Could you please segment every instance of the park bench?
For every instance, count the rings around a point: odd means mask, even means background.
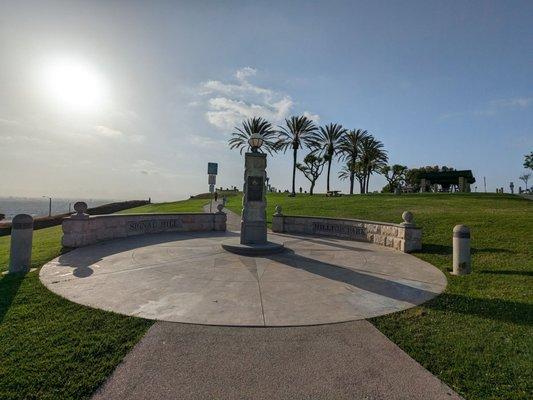
[[[329,197],[337,197],[341,196],[340,192],[342,191],[335,190],[331,190],[327,192],[326,196]]]

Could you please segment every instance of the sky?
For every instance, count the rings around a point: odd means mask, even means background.
[[[349,129],[364,128],[384,143],[390,162],[409,166],[442,165],[473,170],[478,191],[483,191],[483,176],[490,192],[497,187],[519,186],[524,155],[533,149],[533,2],[529,1],[263,1],[150,1],[2,1],[0,5],[0,196],[138,199],[151,197],[155,201],[177,200],[207,190],[207,162],[219,162],[218,186],[243,186],[243,156],[226,145],[234,126],[253,116],[263,116],[277,126],[288,116],[306,114],[319,124],[338,123]],[[271,185],[281,189],[290,189],[292,155],[281,153],[267,159]],[[333,164],[333,188],[348,192],[348,182],[336,178],[341,163]],[[383,177],[374,175],[369,188],[378,191],[385,183]],[[310,188],[307,179],[297,174],[297,187]],[[325,174],[318,180],[318,191],[325,190]],[[305,150],[299,152],[300,161],[307,154]]]

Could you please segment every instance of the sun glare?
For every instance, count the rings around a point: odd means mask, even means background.
[[[106,86],[104,80],[96,70],[89,64],[77,60],[65,59],[59,59],[45,65],[43,77],[46,95],[57,103],[57,105],[70,111],[91,112],[95,111],[104,105],[106,94]]]

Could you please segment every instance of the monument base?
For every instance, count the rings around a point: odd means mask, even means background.
[[[282,243],[268,242],[261,244],[240,244],[240,238],[232,238],[221,243],[222,248],[227,251],[233,253],[246,256],[259,256],[273,254],[282,252],[286,249]]]

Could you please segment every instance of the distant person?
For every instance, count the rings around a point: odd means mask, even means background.
[[[227,199],[226,196],[223,196],[222,201],[222,203],[225,207]]]
[[[215,192],[214,195],[214,199],[216,203],[218,199],[218,192]]]

